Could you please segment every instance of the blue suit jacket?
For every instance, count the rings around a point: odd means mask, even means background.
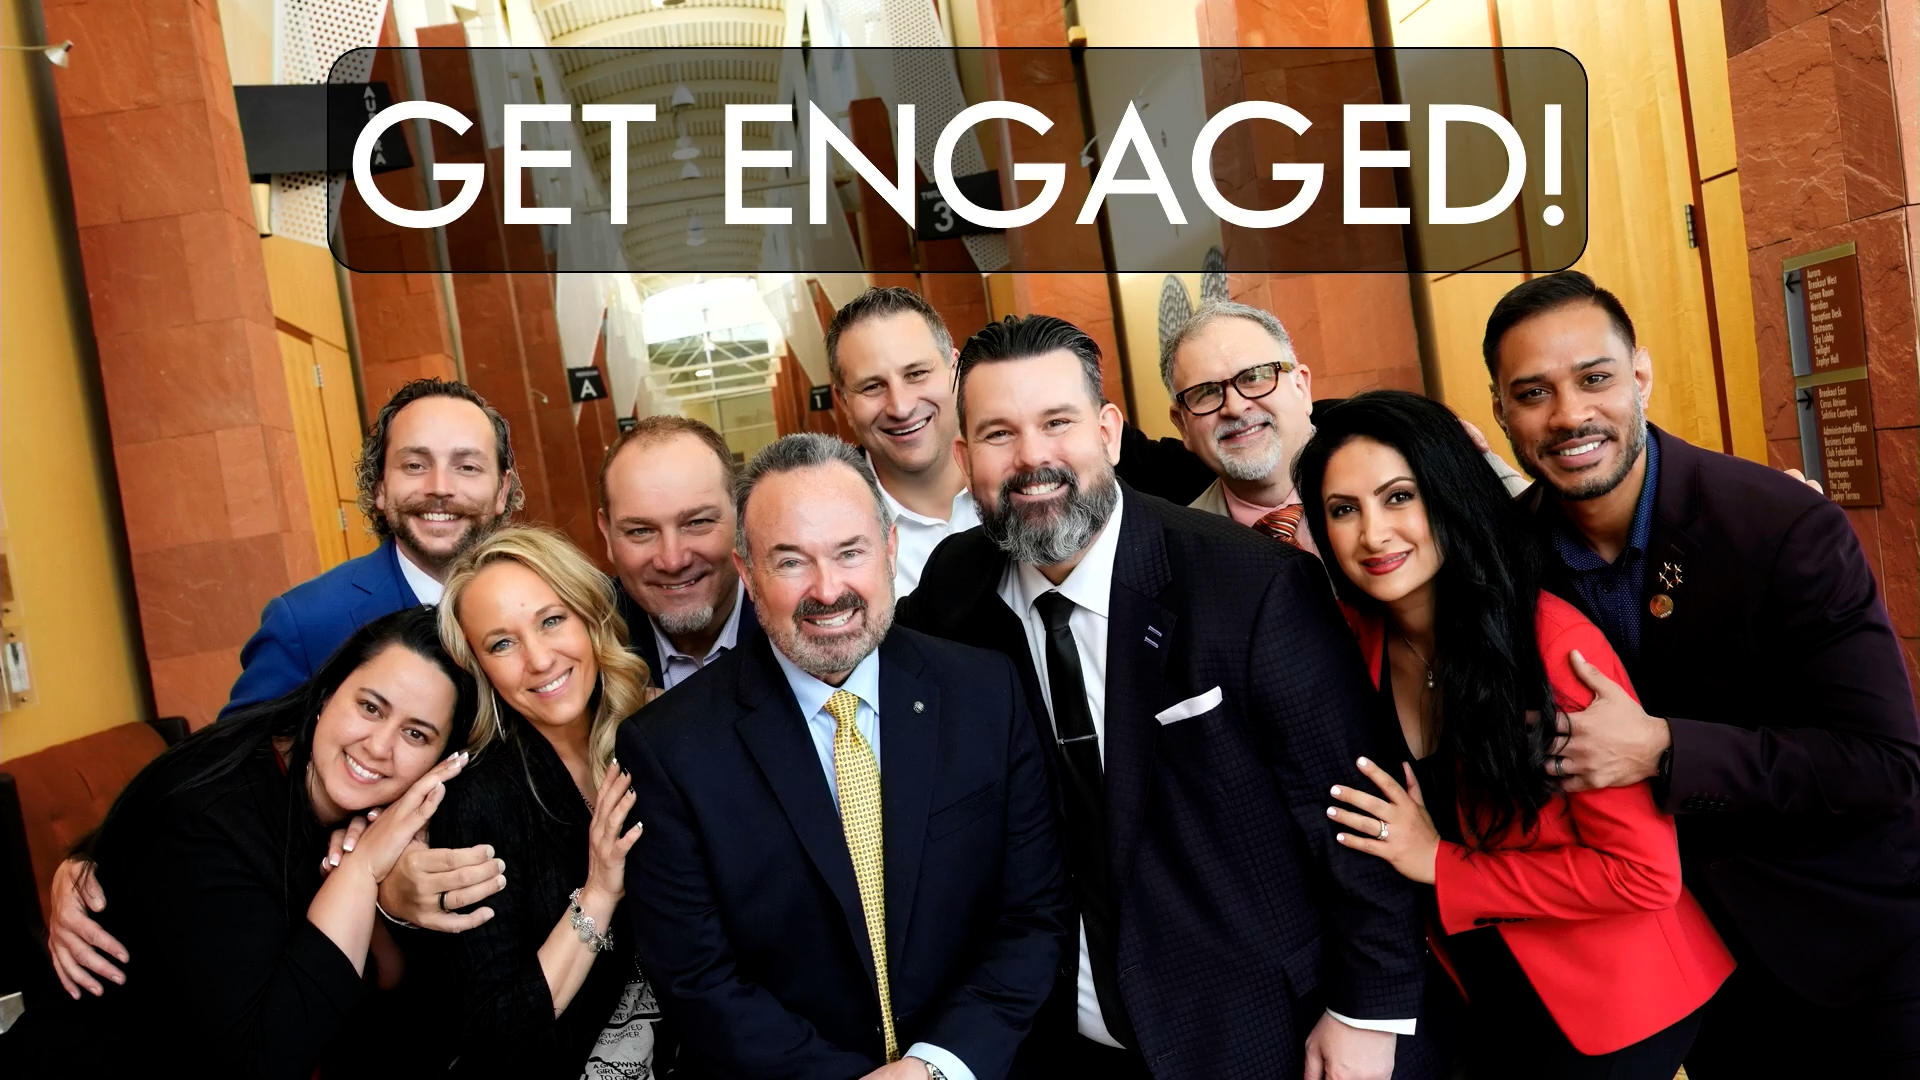
[[[284,695],[304,683],[348,637],[360,627],[377,618],[420,603],[401,572],[394,540],[387,538],[376,551],[348,561],[279,595],[264,607],[260,627],[241,650],[242,671],[221,714]]]
[[[804,719],[764,635],[743,643],[629,719],[618,734],[618,759],[633,775],[637,817],[647,829],[628,857],[626,908],[643,969],[683,1037],[681,1076],[798,1080],[854,1080],[884,1063],[875,977],[861,901],[840,818]],[[1018,674],[1005,657],[895,627],[880,648],[880,709],[887,951],[900,1048],[922,1040],[954,1053],[982,1080],[1002,1079],[1052,985],[1067,935],[1065,879],[1041,755]]]

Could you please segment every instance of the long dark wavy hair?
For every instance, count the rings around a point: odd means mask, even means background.
[[[1335,451],[1356,438],[1368,438],[1392,448],[1406,458],[1442,562],[1435,576],[1435,655],[1431,658],[1437,698],[1438,745],[1459,763],[1459,794],[1478,847],[1486,847],[1517,824],[1526,833],[1558,790],[1544,768],[1554,734],[1551,690],[1538,649],[1535,620],[1543,563],[1531,526],[1448,408],[1426,397],[1402,391],[1372,391],[1315,412],[1316,432],[1296,461],[1295,478],[1316,545],[1330,555],[1323,484],[1327,466]],[[1325,562],[1339,598],[1360,611],[1385,618],[1388,614],[1328,557]],[[1528,711],[1549,720],[1529,722]]]
[[[456,703],[443,756],[467,745],[478,705],[475,680],[456,664],[440,643],[436,609],[422,604],[371,621],[352,634],[307,682],[282,697],[242,708],[185,738],[148,764],[123,790],[96,829],[77,843],[72,853],[90,864],[103,838],[110,836],[121,821],[151,809],[165,798],[213,783],[236,771],[275,739],[291,739],[286,772],[291,790],[290,813],[300,822],[313,816],[306,775],[317,717],[351,673],[390,647],[403,647],[436,666],[455,685]]]

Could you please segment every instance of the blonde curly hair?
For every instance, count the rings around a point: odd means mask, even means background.
[[[644,661],[627,650],[628,630],[617,610],[608,580],[571,541],[556,531],[542,526],[512,525],[497,530],[461,556],[450,567],[438,615],[441,641],[457,663],[477,679],[481,693],[470,746],[476,754],[492,742],[515,737],[503,724],[503,706],[457,620],[461,597],[481,571],[496,562],[513,561],[531,570],[550,586],[562,603],[586,623],[599,671],[599,703],[588,732],[592,783],[595,787],[613,755],[617,730],[622,721],[645,704],[650,671]]]

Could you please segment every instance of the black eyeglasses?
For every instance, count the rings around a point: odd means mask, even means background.
[[[1244,400],[1251,401],[1267,396],[1277,388],[1280,374],[1292,371],[1297,364],[1281,361],[1252,366],[1237,373],[1229,380],[1198,383],[1175,394],[1173,399],[1191,416],[1204,416],[1218,411],[1225,405],[1227,388],[1230,384]]]

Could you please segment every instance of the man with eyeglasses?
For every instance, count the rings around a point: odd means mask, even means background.
[[[1215,300],[1204,305],[1162,344],[1161,376],[1174,400],[1169,411],[1187,449],[1205,463],[1218,479],[1189,504],[1193,508],[1226,517],[1316,554],[1309,531],[1299,527],[1302,513],[1292,474],[1293,462],[1313,432],[1310,369],[1297,358],[1283,324],[1271,313],[1243,304]],[[1465,426],[1513,493],[1526,488],[1526,479],[1490,452],[1482,435],[1469,424]]]

